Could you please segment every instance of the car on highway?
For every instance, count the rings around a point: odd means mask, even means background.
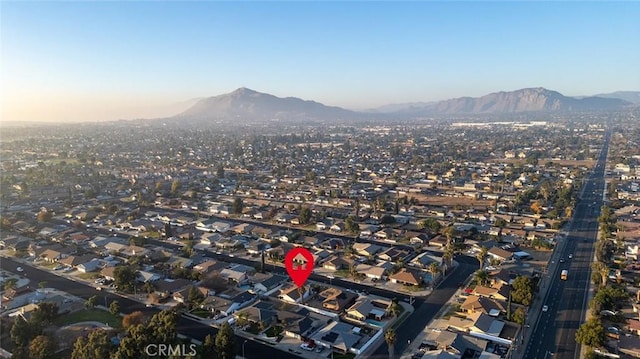
[[[19,272],[23,272],[25,270],[21,267],[19,266],[15,269]]]
[[[574,258],[573,257],[573,254],[569,254],[568,257],[570,259]]]
[[[560,263],[564,263],[565,262],[564,258],[561,258],[560,261]]]
[[[545,312],[549,311],[548,310],[548,306],[546,305],[545,305],[542,307],[542,311]]]

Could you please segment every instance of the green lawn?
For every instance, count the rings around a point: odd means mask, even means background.
[[[210,312],[205,309],[199,308],[197,308],[192,311],[191,310],[191,314],[204,318],[209,318],[210,314]]]
[[[40,266],[43,267],[47,268],[52,269],[58,265],[58,263],[53,262],[51,262],[53,263],[45,261],[39,263]]]
[[[402,288],[403,291],[412,292],[417,292],[425,290],[425,288],[421,286],[407,285],[403,285]]]
[[[95,272],[88,272],[86,273],[81,273],[75,276],[77,277],[86,280],[95,279],[99,277],[100,276],[99,273]]]
[[[64,326],[75,323],[80,322],[91,321],[95,321],[103,323],[106,323],[110,326],[116,328],[120,328],[122,323],[122,317],[113,315],[111,313],[98,309],[85,309],[80,311],[62,316],[56,319],[55,323],[60,326]]]

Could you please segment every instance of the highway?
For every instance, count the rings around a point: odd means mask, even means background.
[[[572,222],[566,238],[562,240],[552,258],[554,263],[550,263],[546,280],[547,288],[546,292],[540,291],[544,299],[542,305],[548,305],[548,311],[544,312],[536,307],[538,316],[525,349],[523,358],[547,359],[553,356],[554,359],[575,359],[580,357],[580,345],[575,342],[575,333],[582,322],[588,307],[587,295],[594,252],[594,247],[598,232],[598,217],[603,204],[604,174],[609,138],[607,134],[600,156],[592,174],[588,177],[584,185],[582,194],[577,202]],[[564,269],[568,270],[568,279],[564,281],[560,279],[560,272]],[[569,259],[571,253],[573,258]]]

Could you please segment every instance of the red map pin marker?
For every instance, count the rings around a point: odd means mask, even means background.
[[[287,271],[294,283],[299,287],[303,286],[303,285],[312,272],[314,264],[313,255],[308,250],[301,247],[297,247],[287,252],[284,263]]]

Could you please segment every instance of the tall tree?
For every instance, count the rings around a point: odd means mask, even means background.
[[[489,283],[489,277],[487,271],[483,270],[477,270],[474,275],[474,279],[477,285],[483,286]]]
[[[117,300],[113,300],[110,304],[109,309],[110,313],[114,315],[118,315],[120,312],[120,306],[118,301]]]
[[[394,298],[392,301],[390,309],[390,312],[393,314],[394,318],[397,318],[400,313],[402,312],[402,308],[398,302],[397,298]]]
[[[181,182],[178,180],[174,180],[172,183],[171,190],[171,192],[174,196],[180,188],[181,186]]]
[[[599,348],[603,346],[605,342],[605,333],[603,325],[598,317],[591,317],[587,322],[582,324],[578,329],[575,335],[575,340],[579,343],[588,346],[592,348]]]
[[[25,320],[21,317],[17,316],[12,327],[11,328],[10,333],[12,341],[15,347],[27,348],[31,340],[35,337],[41,333],[41,328],[32,323]]]
[[[117,266],[114,271],[114,284],[117,290],[120,290],[126,292],[130,292],[134,291],[135,282],[136,278],[136,272],[131,267],[127,266]]]
[[[180,316],[176,311],[170,310],[164,310],[152,316],[148,326],[151,330],[152,339],[159,343],[164,343],[169,344],[175,342],[177,338],[177,323]]]
[[[215,340],[215,346],[217,354],[218,359],[235,359],[236,350],[235,345],[235,338],[233,330],[229,324],[229,323],[225,321],[220,329],[217,334]]]
[[[511,294],[514,302],[522,304],[526,306],[530,305],[533,299],[534,288],[534,284],[529,277],[525,276],[517,276],[514,280],[512,284],[512,290]]]
[[[87,338],[79,337],[74,344],[74,346],[71,359],[88,359],[109,358],[113,348],[110,338],[112,334],[108,330],[97,329],[90,332]]]
[[[418,224],[419,228],[423,229],[426,228],[433,233],[436,233],[440,231],[442,226],[440,224],[436,219],[432,218],[426,218],[428,219],[421,220]]]
[[[145,318],[144,314],[140,311],[136,311],[131,313],[124,316],[122,320],[122,326],[125,328],[136,325],[145,323]]]
[[[203,293],[195,286],[190,286],[188,293],[187,300],[187,304],[189,309],[191,309],[199,305],[205,298]]]
[[[92,309],[96,306],[97,302],[97,298],[95,295],[91,297],[85,302],[85,307],[89,308],[87,309]]]
[[[233,202],[232,207],[232,212],[235,214],[242,214],[243,208],[244,206],[242,198],[238,197],[236,197]]]
[[[59,309],[58,304],[48,302],[44,302],[39,304],[38,308],[33,311],[31,317],[31,322],[35,322],[40,323],[45,326],[53,322],[53,320],[57,317]]]
[[[204,358],[211,358],[215,357],[216,349],[216,344],[215,339],[212,335],[208,334],[205,338],[205,339],[201,347],[202,352],[201,353],[201,357]]]
[[[56,347],[56,343],[49,336],[43,335],[39,335],[34,338],[29,345],[29,357],[32,359],[51,359],[55,357]]]
[[[394,346],[397,340],[397,336],[395,330],[393,329],[389,329],[385,331],[384,337],[386,342],[388,346],[389,359],[394,359]]]
[[[479,263],[480,269],[483,269],[485,260],[488,255],[488,251],[487,247],[484,246],[483,245],[477,255],[477,259],[479,260],[480,264]]]
[[[454,252],[454,248],[452,244],[448,244],[445,248],[445,249],[442,256],[443,263],[445,267],[444,274],[448,269],[451,265],[452,265]]]
[[[609,274],[609,270],[608,266],[604,263],[599,261],[592,263],[592,268],[593,272],[597,274],[601,279],[601,286],[604,287],[607,285],[607,282]]]

